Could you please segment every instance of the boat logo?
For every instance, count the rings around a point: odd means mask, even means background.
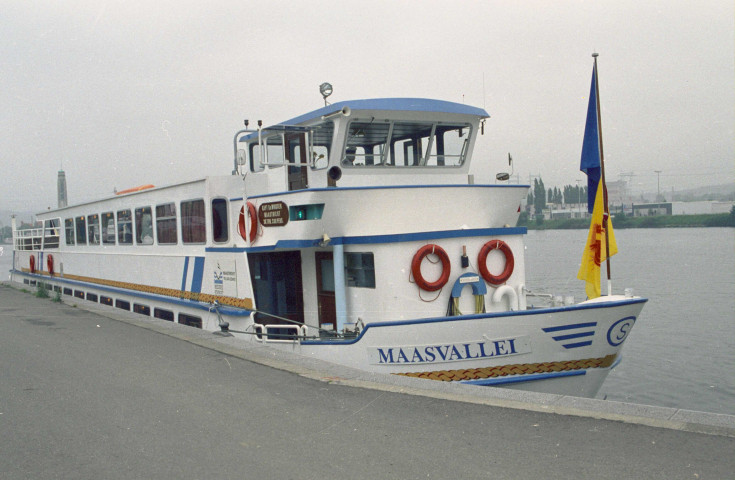
[[[607,341],[612,346],[618,346],[622,344],[632,328],[635,322],[636,318],[632,316],[629,316],[621,319],[614,323],[609,329],[607,333]]]
[[[560,343],[566,349],[571,349],[592,345],[592,338],[594,335],[597,322],[589,322],[587,323],[579,323],[543,328],[544,332],[552,334],[552,339]]]

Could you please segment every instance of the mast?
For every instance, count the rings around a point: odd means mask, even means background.
[[[593,53],[595,77],[595,88],[597,107],[598,136],[600,155],[601,181],[603,190],[603,200],[604,206],[603,221],[602,225],[605,233],[606,261],[608,296],[612,295],[611,273],[608,228],[609,209],[608,198],[608,194],[606,186],[604,161],[603,144],[601,116],[599,86],[599,78],[597,70],[597,61],[598,53]]]

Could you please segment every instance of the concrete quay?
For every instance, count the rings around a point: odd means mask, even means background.
[[[66,297],[67,304],[56,303],[2,284],[0,294],[0,478],[11,479],[249,478],[288,479],[418,479],[433,478],[552,479],[585,478],[717,479],[732,478],[735,467],[735,420],[734,416],[439,382],[366,373],[301,357],[195,329]]]

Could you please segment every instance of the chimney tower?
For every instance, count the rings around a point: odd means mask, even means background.
[[[65,173],[63,170],[59,170],[58,175],[57,187],[58,195],[58,208],[63,208],[67,206],[67,191]]]

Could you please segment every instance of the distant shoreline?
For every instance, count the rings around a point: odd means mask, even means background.
[[[695,228],[718,227],[735,227],[735,209],[728,214],[673,215],[667,215],[636,217],[617,215],[613,217],[613,225],[615,229],[637,228]],[[530,230],[571,229],[589,229],[590,221],[589,219],[564,219],[536,221],[532,219],[525,222],[519,221],[518,226],[526,227]]]

